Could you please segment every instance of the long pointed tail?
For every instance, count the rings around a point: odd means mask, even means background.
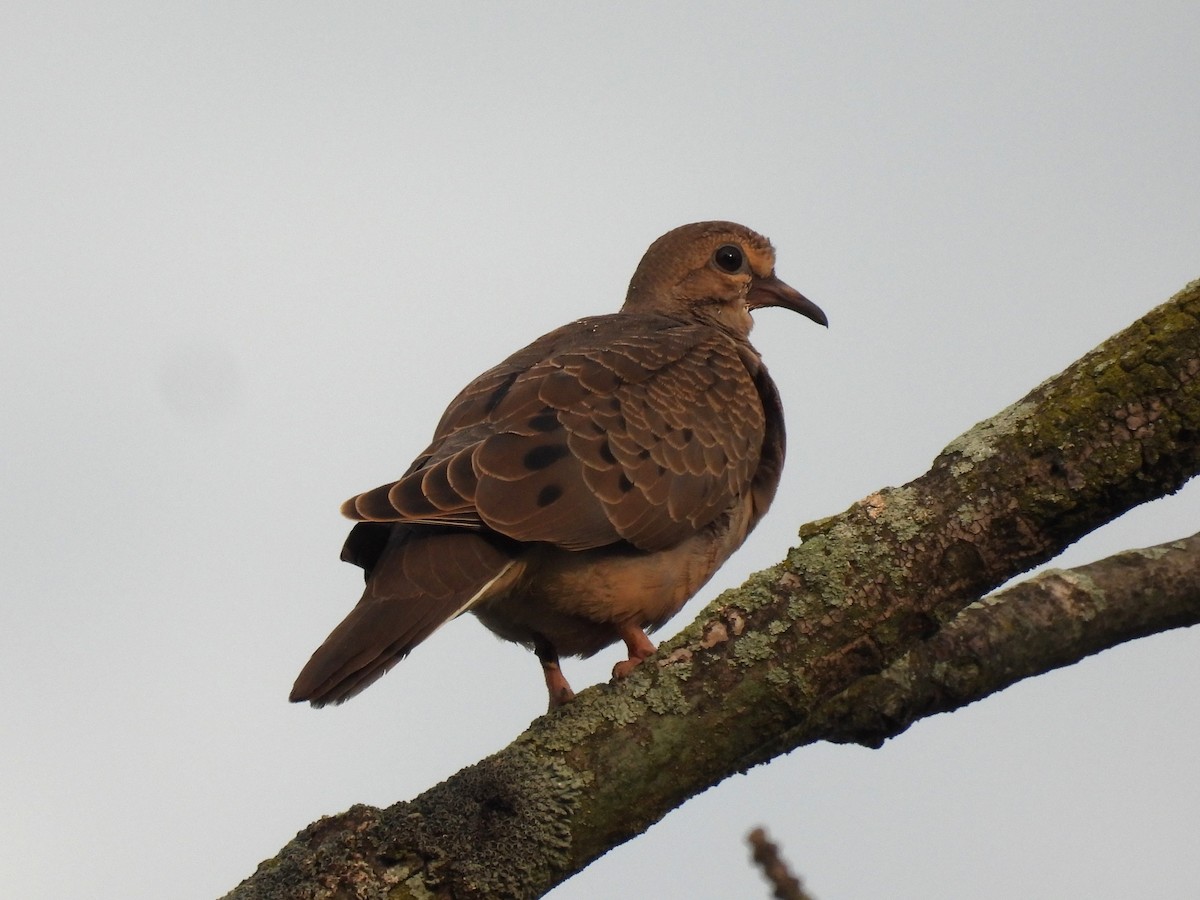
[[[507,542],[492,539],[479,532],[454,529],[407,529],[391,541],[371,570],[363,596],[348,616],[334,629],[300,672],[288,698],[293,702],[309,702],[315,707],[344,702],[377,680],[445,622],[510,584],[521,568]]]

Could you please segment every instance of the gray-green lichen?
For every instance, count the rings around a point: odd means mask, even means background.
[[[772,685],[781,687],[786,686],[792,681],[792,675],[787,668],[781,667],[776,667],[768,670],[765,677],[768,683]]]
[[[917,536],[928,519],[928,510],[921,504],[919,492],[910,485],[896,488],[886,488],[865,498],[862,503],[871,519],[879,525],[887,528],[902,542],[910,541]]]
[[[569,766],[552,757],[514,748],[465,769],[411,803],[384,810],[375,835],[384,853],[389,846],[411,848],[428,861],[421,883],[449,876],[456,882],[473,886],[471,897],[523,898],[528,884],[542,883],[569,864],[572,841],[570,823],[586,780]]]
[[[1147,559],[1156,560],[1173,552],[1183,550],[1187,547],[1185,541],[1177,541],[1170,543],[1157,546],[1129,551]]]
[[[774,648],[774,641],[769,635],[760,633],[749,633],[741,636],[734,645],[732,656],[741,666],[749,666],[758,661],[769,659],[775,655]]]
[[[392,894],[397,896],[410,897],[414,900],[434,900],[435,895],[426,887],[423,879],[420,875],[416,875],[403,881],[404,894],[399,894],[397,889],[393,889]]]
[[[645,693],[644,700],[650,711],[656,714],[683,714],[688,711],[689,705],[680,688],[678,681],[675,677],[667,676],[656,679],[655,684]]]
[[[1027,398],[1013,404],[991,418],[979,423],[947,445],[940,455],[945,456],[956,454],[960,457],[951,467],[955,475],[965,474],[977,463],[990,458],[997,452],[996,444],[1001,439],[1019,431],[1036,411],[1036,404]]]
[[[1098,585],[1091,576],[1082,571],[1054,569],[1044,573],[1033,581],[1049,581],[1051,576],[1056,577],[1073,588],[1086,594],[1092,602],[1092,610],[1105,608],[1106,598],[1104,589]],[[1086,620],[1092,618],[1095,613],[1084,610],[1079,614]]]

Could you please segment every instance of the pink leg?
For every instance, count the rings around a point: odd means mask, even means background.
[[[642,628],[630,621],[618,624],[617,629],[628,650],[628,659],[616,664],[613,669],[613,678],[625,678],[644,660],[655,652],[656,647],[647,636]]]
[[[562,673],[558,662],[543,665],[543,671],[549,695],[548,711],[552,711],[573,699],[575,695]]]
[[[554,647],[545,640],[535,642],[535,652],[541,664],[549,696],[549,702],[548,711],[552,711],[568,702],[574,698],[574,693],[561,671],[557,653]]]

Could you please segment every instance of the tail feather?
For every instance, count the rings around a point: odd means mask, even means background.
[[[297,678],[289,698],[293,702],[309,702],[315,707],[344,702],[376,681],[444,623],[509,584],[519,565],[508,542],[493,539],[481,532],[452,529],[428,529],[399,526],[370,572],[364,594],[357,605],[314,653]]]

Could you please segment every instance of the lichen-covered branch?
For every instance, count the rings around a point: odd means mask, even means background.
[[[1190,537],[1142,549],[1130,550],[1075,569],[1052,569],[970,605],[932,637],[919,643],[878,675],[862,678],[824,705],[813,717],[821,722],[821,739],[833,742],[852,742],[875,747],[927,715],[954,710],[1032,676],[1076,662],[1089,655],[1139,637],[1200,623],[1200,533]]]
[[[230,898],[538,897],[609,849],[639,834],[673,808],[730,775],[807,742],[825,739],[876,743],[922,715],[960,705],[1023,677],[1057,667],[1122,640],[1196,620],[1194,591],[1179,610],[1147,603],[1137,617],[1111,616],[1123,565],[1142,571],[1127,578],[1160,578],[1170,565],[1196,566],[1194,539],[1087,574],[1110,579],[1103,595],[1075,593],[1085,581],[1047,575],[1025,590],[1044,593],[1035,604],[1008,593],[972,606],[979,598],[1139,503],[1173,492],[1200,470],[1200,280],[1009,407],[949,444],[926,473],[903,487],[882,489],[839,515],[802,528],[803,543],[782,562],[718,597],[697,619],[624,682],[591,688],[554,714],[539,719],[509,746],[413,800],[382,809],[360,806],[311,825],[230,894]],[[1026,642],[1004,632],[1019,627],[1039,638]]]

